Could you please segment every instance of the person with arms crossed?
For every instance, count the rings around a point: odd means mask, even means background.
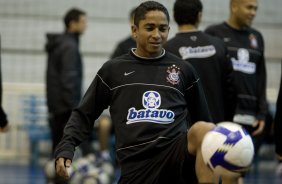
[[[87,138],[92,130],[93,124],[103,110],[110,106],[110,112],[115,131],[117,157],[121,170],[120,184],[129,183],[139,184],[150,183],[187,183],[182,176],[186,171],[182,169],[184,161],[196,159],[196,166],[193,163],[190,167],[196,168],[199,183],[214,183],[214,176],[212,172],[203,162],[201,151],[201,143],[205,133],[215,127],[214,123],[203,122],[211,120],[202,88],[196,72],[190,64],[167,52],[162,48],[167,39],[169,31],[169,15],[167,9],[160,3],[153,1],[145,1],[136,8],[132,32],[137,44],[137,48],[133,49],[129,53],[108,61],[101,67],[82,100],[78,108],[74,109],[70,118],[64,130],[64,135],[55,152],[56,173],[65,178],[69,178],[67,169],[71,164],[75,149],[83,140]],[[117,66],[123,70],[116,70]]]
[[[191,63],[197,72],[202,83],[211,115],[214,123],[232,120],[233,114],[232,99],[234,99],[234,87],[232,81],[232,73],[233,71],[231,63],[227,59],[227,52],[222,41],[219,39],[206,34],[199,30],[198,27],[201,21],[203,7],[201,1],[197,0],[176,0],[173,9],[175,22],[178,24],[178,33],[166,43],[164,47],[166,50]]]

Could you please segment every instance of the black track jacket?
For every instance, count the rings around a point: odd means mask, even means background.
[[[56,114],[63,113],[70,111],[79,104],[82,94],[82,75],[83,71],[82,60],[81,55],[79,49],[79,35],[72,33],[65,33],[63,34],[47,34],[48,41],[46,45],[46,50],[48,54],[47,68],[46,77],[47,99],[47,103],[49,112]]]

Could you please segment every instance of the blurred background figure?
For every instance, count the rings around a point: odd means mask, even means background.
[[[65,32],[63,33],[48,33],[47,36],[48,41],[46,45],[46,49],[48,56],[46,80],[47,93],[47,102],[49,114],[49,124],[51,132],[52,144],[52,155],[56,147],[63,135],[64,128],[70,116],[72,109],[78,105],[82,95],[82,88],[83,66],[82,59],[79,47],[79,38],[86,28],[86,14],[84,11],[77,9],[70,9],[66,14],[64,18]],[[56,183],[66,183],[57,178],[53,181]]]
[[[109,109],[106,109],[102,114],[97,125],[94,125],[98,127],[101,126],[103,127],[98,130],[105,133],[100,133],[100,141],[102,150],[109,150],[112,152],[111,155],[112,159],[115,164],[115,148],[111,148],[113,144],[113,141],[111,146],[109,143],[114,135],[114,131],[113,133],[114,128],[111,122],[110,116]],[[116,46],[110,56],[110,59],[129,53],[130,49],[132,48],[136,48],[136,43],[132,35],[129,35],[129,36],[122,40],[118,42]],[[134,22],[134,14],[135,8],[132,8],[129,14],[129,25],[130,23],[129,30],[130,30],[132,24],[133,26]],[[104,154],[107,155],[107,152],[104,151]],[[101,145],[106,145],[104,146]]]
[[[237,94],[235,114],[233,121],[243,125],[252,135],[254,139],[256,153],[263,138],[262,135],[265,125],[265,119],[267,111],[266,94],[266,73],[264,53],[264,40],[262,34],[251,26],[256,14],[258,6],[257,0],[230,0],[230,16],[226,22],[217,25],[213,25],[205,29],[207,33],[220,38],[224,41],[234,70],[234,80]]]
[[[113,52],[110,57],[111,59],[116,57],[119,56],[120,56],[129,52],[131,48],[135,48],[136,47],[136,43],[133,37],[131,36],[133,35],[129,35],[129,36],[119,42]],[[134,23],[134,14],[135,8],[133,8],[130,12],[129,16],[130,28]]]
[[[227,52],[223,42],[219,38],[213,37],[197,29],[201,22],[203,7],[201,1],[197,0],[176,0],[174,4],[174,19],[178,26],[178,33],[173,38],[169,40],[165,46],[165,49],[170,52],[191,63],[197,72],[203,85],[207,101],[212,117],[214,123],[225,121],[231,121],[233,116],[232,100],[235,94],[231,76],[233,71],[232,66],[229,60],[227,60]]]
[[[52,154],[63,134],[64,128],[71,114],[72,109],[78,105],[82,97],[83,75],[83,63],[79,45],[80,37],[84,32],[86,28],[86,13],[82,10],[73,8],[68,11],[64,17],[65,31],[64,33],[48,33],[47,36],[48,41],[46,45],[46,50],[48,54],[47,77],[47,102],[49,113],[49,122],[52,140]],[[102,115],[97,121],[97,125],[95,128],[95,135],[90,136],[89,139],[81,143],[79,147],[82,155],[78,155],[78,157],[82,156],[91,158],[95,155],[105,161],[111,161],[109,150],[111,123],[110,117],[106,115]],[[92,143],[95,139],[99,143],[97,150],[94,150]],[[55,183],[65,183],[60,181],[55,181]]]
[[[276,170],[276,174],[280,176],[282,176],[282,76],[281,74],[280,85],[278,96],[276,103],[276,110],[274,122],[274,133],[275,149],[279,163],[279,164]],[[281,62],[281,73],[282,71],[282,60]]]
[[[46,81],[47,93],[47,102],[49,113],[49,123],[51,131],[53,144],[53,151],[62,137],[64,128],[73,108],[77,106],[82,96],[82,88],[83,66],[81,54],[79,50],[79,36],[85,31],[86,25],[86,14],[84,11],[77,9],[71,9],[66,14],[64,18],[65,32],[61,34],[47,34],[48,41],[46,45],[46,50],[48,54],[48,59]]]
[[[262,34],[257,30],[251,27],[257,12],[258,6],[257,0],[230,0],[230,15],[226,22],[208,27],[206,30],[207,33],[220,38],[225,42],[230,59],[231,64],[232,62],[234,73],[234,81],[237,95],[236,102],[235,114],[233,118],[233,121],[240,124],[249,131],[253,139],[255,147],[255,153],[258,153],[259,148],[264,139],[265,121],[267,112],[266,91],[266,73],[264,51],[264,40]]]
[[[120,177],[119,176],[119,167],[115,157],[116,155],[114,144],[115,143],[114,132],[114,126],[111,122],[110,113],[109,114],[109,109],[106,109],[102,114],[99,119],[97,125],[93,125],[100,129],[97,130],[99,130],[98,134],[101,144],[102,155],[106,156],[110,154],[112,161],[112,162],[114,166],[118,172],[117,177]],[[132,35],[130,34],[125,38],[119,41],[118,42],[115,47],[113,51],[110,55],[110,59],[126,54],[130,52],[131,48],[136,48],[136,43]],[[129,13],[129,30],[131,30],[131,27],[134,23],[134,17],[135,7],[131,9]],[[118,182],[118,178],[114,179]]]
[[[8,122],[6,114],[3,109],[2,104],[2,90],[3,92],[2,83],[2,76],[1,61],[1,36],[0,38],[0,132],[4,132],[8,131]]]
[[[235,93],[232,81],[232,76],[233,71],[231,63],[227,59],[227,52],[223,42],[219,38],[213,37],[197,29],[201,22],[203,10],[203,6],[201,0],[176,0],[174,4],[173,11],[174,19],[178,26],[178,33],[167,42],[164,47],[167,51],[172,53],[192,64],[197,72],[202,83],[209,109],[214,123],[226,121],[231,121],[233,116],[233,101]],[[194,180],[196,184],[196,174],[191,174],[195,171],[189,171],[189,180]]]

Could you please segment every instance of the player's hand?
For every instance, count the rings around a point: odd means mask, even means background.
[[[7,125],[4,127],[0,127],[0,132],[2,132],[3,133],[8,132],[9,128],[9,126]]]
[[[282,161],[282,155],[276,154],[278,160],[281,161]]]
[[[253,131],[252,135],[255,136],[261,134],[263,132],[265,125],[265,121],[263,120],[256,120],[256,121],[252,126],[257,129],[254,131]]]
[[[55,164],[56,166],[56,174],[65,179],[66,180],[70,179],[69,178],[69,174],[67,170],[67,167],[68,169],[71,165],[71,161],[70,159],[66,159],[61,157],[57,159]]]

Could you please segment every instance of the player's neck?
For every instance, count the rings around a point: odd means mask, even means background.
[[[186,25],[182,25],[178,26],[178,31],[181,32],[193,32],[198,31],[197,26],[190,24],[184,24]]]
[[[235,29],[240,30],[242,29],[242,26],[241,25],[237,23],[236,19],[231,16],[230,18],[229,16],[229,18],[226,22],[229,26]]]

